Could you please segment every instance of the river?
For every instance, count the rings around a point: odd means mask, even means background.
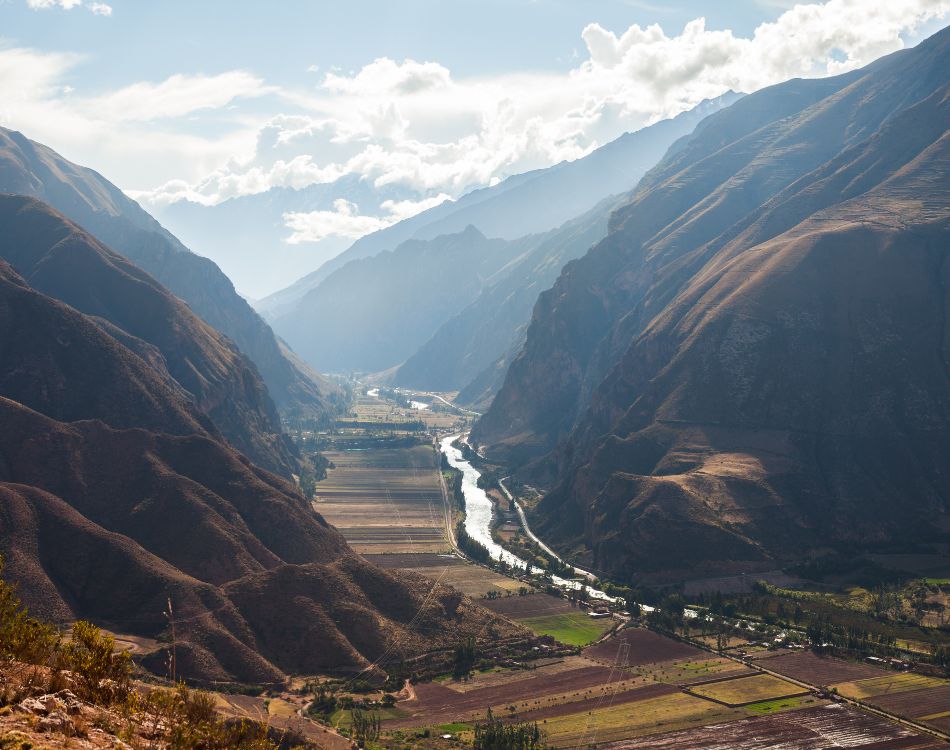
[[[462,473],[462,490],[465,501],[465,530],[471,538],[487,548],[492,559],[503,560],[512,567],[526,570],[529,566],[525,561],[498,545],[491,536],[491,522],[493,511],[493,503],[484,490],[478,487],[476,483],[481,474],[463,456],[462,452],[451,444],[460,436],[452,435],[441,440],[441,450],[450,465]],[[585,583],[553,576],[553,585],[566,590],[579,590]],[[590,586],[585,585],[590,598],[619,603],[620,600]],[[535,567],[534,572],[540,572]]]

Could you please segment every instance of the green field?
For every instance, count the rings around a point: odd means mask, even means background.
[[[613,620],[608,618],[596,620],[587,615],[586,612],[580,611],[521,619],[517,621],[538,635],[550,635],[560,642],[568,645],[579,646],[584,646],[597,640],[614,624]]]
[[[745,709],[757,714],[769,714],[800,707],[804,705],[815,703],[816,699],[811,696],[799,696],[795,697],[773,700],[768,700],[743,706]]]

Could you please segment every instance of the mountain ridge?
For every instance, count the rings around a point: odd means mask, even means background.
[[[532,516],[532,526],[612,575],[672,580],[760,569],[828,548],[933,536],[925,520],[947,512],[939,498],[950,496],[934,469],[948,437],[938,427],[950,401],[947,341],[933,330],[947,308],[946,290],[932,280],[944,277],[950,196],[946,187],[949,32],[944,31],[915,47],[838,78],[789,82],[751,95],[711,117],[645,177],[627,204],[613,213],[608,237],[582,258],[567,265],[554,288],[539,299],[525,345],[508,371],[504,387],[472,434],[488,453],[519,468],[520,476],[550,488]]]
[[[197,315],[210,325],[231,338],[256,365],[277,405],[282,409],[310,411],[325,416],[335,411],[338,394],[335,387],[324,379],[300,368],[281,354],[279,344],[267,325],[235,291],[232,284],[213,262],[191,252],[137,204],[94,170],[74,164],[47,147],[30,140],[18,132],[0,128],[0,191],[29,196],[47,202],[110,248],[131,261],[188,304]]]

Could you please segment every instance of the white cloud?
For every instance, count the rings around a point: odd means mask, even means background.
[[[274,88],[247,71],[232,71],[212,76],[180,74],[159,82],[140,82],[106,93],[65,92],[64,78],[76,59],[26,50],[0,49],[0,121],[67,151],[68,156],[92,164],[125,187],[150,188],[136,193],[142,200],[159,205],[183,199],[209,204],[279,186],[299,187],[334,181],[347,174],[358,175],[379,187],[400,186],[421,199],[460,194],[471,187],[490,184],[508,175],[579,157],[624,132],[678,113],[730,89],[749,92],[797,76],[825,76],[856,68],[883,54],[899,49],[921,24],[950,14],[950,0],[829,0],[823,3],[796,4],[748,36],[708,28],[700,17],[678,30],[633,25],[619,33],[591,23],[580,34],[585,45],[573,70],[458,78],[439,62],[377,58],[353,73],[331,70],[311,89]],[[291,238],[358,231],[388,220],[396,213],[367,203],[363,207],[294,215]],[[35,5],[77,6],[81,0],[28,0]],[[202,130],[203,117],[212,124]]]
[[[111,16],[113,10],[111,6],[102,2],[84,2],[84,0],[27,0],[27,6],[35,10],[45,10],[55,8],[70,10],[76,7],[84,7],[96,15],[107,16]]]
[[[831,0],[822,4],[794,5],[773,22],[760,25],[749,38],[707,28],[703,18],[695,19],[676,34],[668,34],[658,25],[630,27],[620,35],[591,23],[581,33],[587,56],[568,74],[527,74],[457,79],[440,63],[379,58],[353,73],[328,72],[315,93],[283,91],[285,101],[310,114],[275,118],[261,128],[254,159],[246,163],[234,162],[201,182],[195,189],[209,201],[279,185],[329,181],[351,172],[372,179],[378,186],[403,184],[425,195],[443,192],[453,195],[508,175],[577,157],[631,129],[676,114],[730,89],[749,92],[797,76],[823,76],[851,70],[904,45],[901,37],[929,19],[948,14],[950,0],[900,0],[886,4],[851,0]]]
[[[82,0],[27,0],[28,6],[33,9],[47,9],[55,7],[59,7],[68,10],[78,6],[82,4]]]
[[[437,63],[431,62],[420,63],[409,59],[400,64],[388,58],[379,58],[362,68],[356,75],[349,77],[330,72],[324,77],[323,87],[329,91],[361,96],[387,94],[411,95],[428,90],[444,88],[451,84],[450,70]]]
[[[201,110],[218,109],[241,97],[248,98],[261,96],[274,90],[264,86],[260,79],[241,71],[233,71],[213,76],[191,75],[174,75],[157,84],[146,82],[140,82],[90,100],[88,105],[102,117],[112,122],[131,121],[150,121],[165,118],[182,117]]]
[[[357,238],[384,228],[411,216],[440,204],[450,198],[446,193],[419,201],[385,201],[380,205],[385,215],[377,216],[360,214],[358,205],[344,199],[334,201],[334,211],[291,212],[283,215],[286,227],[293,232],[286,241],[290,244],[317,242],[332,237]]]

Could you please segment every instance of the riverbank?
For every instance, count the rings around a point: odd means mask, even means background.
[[[469,537],[487,549],[491,559],[502,561],[510,567],[530,573],[538,569],[499,545],[493,538],[491,532],[491,525],[494,506],[486,492],[477,485],[481,473],[463,456],[462,451],[452,444],[461,436],[456,434],[442,438],[440,445],[441,451],[450,465],[462,473],[462,491],[465,502],[465,517],[464,528]],[[587,582],[568,579],[557,576],[548,576],[544,579],[555,587],[564,591],[579,591],[584,589],[589,598],[616,604],[623,604],[622,598],[612,596],[591,586]],[[582,576],[589,580],[589,574]]]

